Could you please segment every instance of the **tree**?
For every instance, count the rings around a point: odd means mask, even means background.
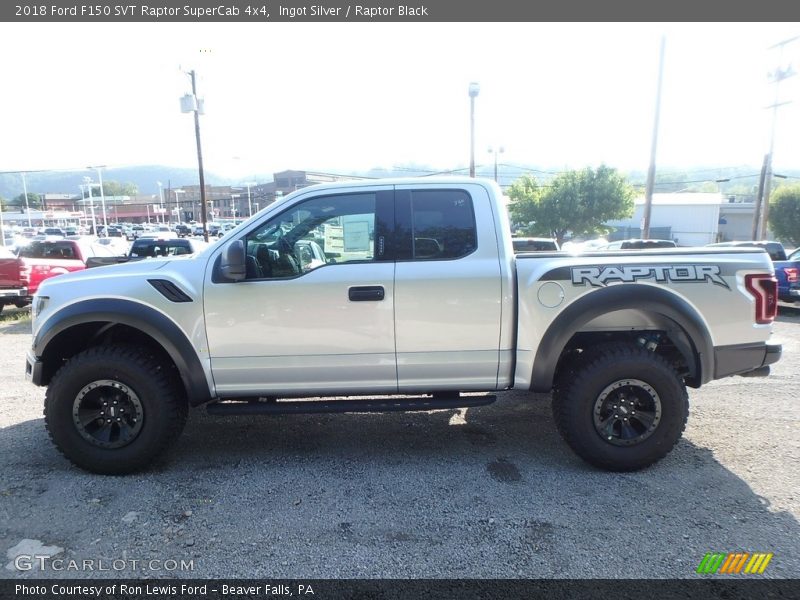
[[[139,192],[136,184],[130,182],[122,184],[116,181],[105,181],[103,185],[103,191],[106,196],[134,196]]]
[[[769,212],[769,225],[777,238],[794,246],[800,246],[800,185],[789,185],[778,188],[771,197]]]
[[[130,182],[124,184],[113,180],[103,181],[103,196],[136,196],[138,192],[137,184]],[[94,186],[92,188],[92,197],[100,197],[100,192],[98,188]],[[84,189],[83,193],[83,197],[88,198],[89,193],[87,189]]]
[[[41,198],[39,194],[31,192],[27,192],[28,203],[27,201],[27,207],[33,209],[38,209],[41,205]],[[22,210],[26,209],[25,194],[20,194],[7,203],[8,207],[14,206]]]
[[[570,171],[560,174],[545,187],[540,187],[534,177],[525,176],[513,184],[509,191],[511,216],[513,221],[522,224],[527,235],[545,235],[556,238],[560,245],[568,232],[578,235],[590,235],[604,231],[603,223],[632,215],[634,191],[624,176],[620,175],[615,169],[602,165],[595,171],[588,167],[579,171]]]

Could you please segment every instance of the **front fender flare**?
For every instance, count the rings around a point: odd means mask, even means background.
[[[176,365],[191,405],[197,405],[209,401],[212,397],[202,364],[193,345],[179,326],[165,315],[148,306],[128,300],[114,298],[85,300],[62,308],[49,317],[38,330],[33,342],[33,351],[36,357],[44,357],[48,345],[61,333],[74,326],[94,322],[101,322],[126,325],[139,330],[153,339],[167,352]]]

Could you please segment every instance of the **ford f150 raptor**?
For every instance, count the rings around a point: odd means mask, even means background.
[[[664,457],[679,440],[688,416],[687,386],[696,388],[712,380],[736,374],[766,375],[782,350],[770,337],[777,308],[777,286],[769,256],[760,248],[678,249],[591,253],[582,257],[556,252],[514,254],[506,207],[497,184],[479,178],[369,180],[300,189],[266,208],[198,255],[143,261],[65,275],[42,282],[33,304],[33,343],[26,360],[26,373],[33,383],[46,387],[45,424],[57,448],[76,465],[98,473],[125,473],[144,468],[180,436],[190,406],[206,405],[209,413],[220,415],[446,409],[492,403],[495,392],[511,388],[552,393],[555,422],[566,443],[582,458],[600,468],[622,471],[640,469]],[[322,249],[315,261],[304,260],[301,251],[312,243]]]

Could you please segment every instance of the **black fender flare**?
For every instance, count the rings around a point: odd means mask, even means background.
[[[586,323],[604,314],[618,310],[637,309],[662,315],[682,329],[691,344],[695,360],[689,362],[690,375],[686,382],[696,388],[714,378],[714,346],[707,328],[697,311],[681,297],[658,287],[632,284],[621,284],[598,289],[586,294],[563,310],[549,327],[539,343],[532,369],[531,391],[547,393],[552,389],[556,370],[561,354],[569,341]]]
[[[44,357],[48,344],[61,333],[73,326],[95,322],[104,322],[129,326],[142,332],[156,341],[169,355],[176,365],[191,405],[201,404],[212,399],[205,373],[194,346],[177,324],[162,313],[148,306],[130,300],[107,298],[81,301],[67,306],[57,311],[46,320],[39,329],[33,341],[33,352],[38,357]]]

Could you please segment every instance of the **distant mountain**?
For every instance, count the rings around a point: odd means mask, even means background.
[[[121,183],[132,183],[136,185],[140,194],[157,194],[159,180],[165,189],[179,187],[183,185],[199,185],[198,169],[177,168],[160,165],[139,166],[103,169],[102,173],[103,181],[115,181]],[[84,177],[91,177],[93,182],[98,182],[97,170],[66,172],[61,171],[31,172],[26,174],[27,191],[32,193],[81,194],[80,187],[84,182]],[[18,173],[0,174],[0,197],[10,199],[23,193],[22,178]],[[204,174],[206,185],[227,185],[233,181],[206,171]]]

